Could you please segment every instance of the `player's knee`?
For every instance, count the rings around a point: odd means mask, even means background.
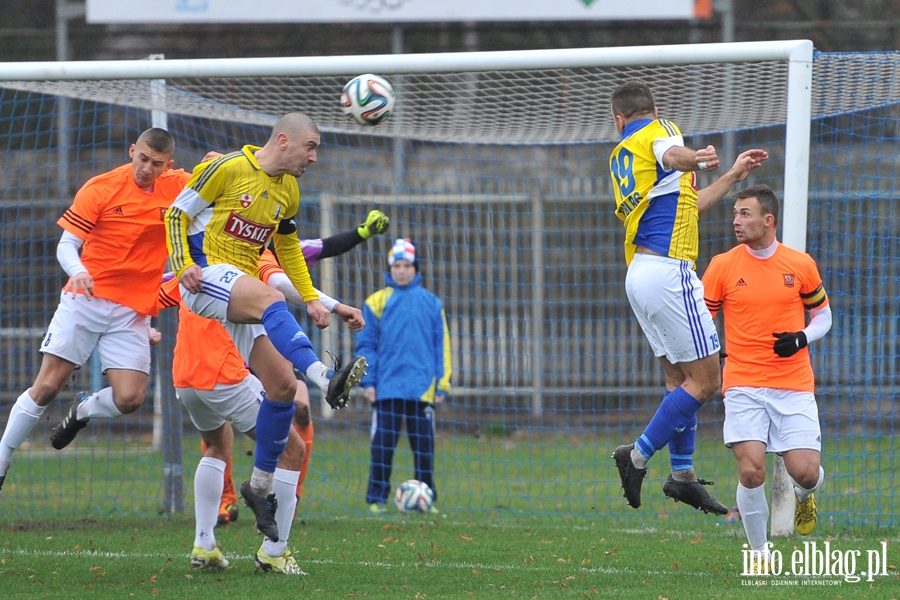
[[[752,489],[757,488],[765,483],[766,475],[765,467],[758,465],[741,465],[739,477],[741,483],[745,488]]]
[[[697,400],[705,401],[712,397],[722,386],[721,372],[717,369],[706,374],[700,382],[700,391],[701,397]]]
[[[286,301],[284,295],[272,287],[265,284],[254,278],[248,277],[241,277],[233,289],[226,313],[228,320],[238,323],[257,322],[262,318],[265,312],[273,303]]]
[[[204,453],[204,456],[225,461],[231,456],[231,445],[226,443],[222,440],[217,440],[212,443],[207,443],[206,449]]]
[[[285,302],[286,298],[281,292],[270,286],[264,285],[265,290],[259,294],[258,299],[260,305],[266,308],[277,302]]]
[[[288,438],[288,441],[284,451],[279,458],[278,464],[279,468],[295,471],[299,471],[306,453],[306,447],[304,442],[297,432],[292,429]]]
[[[265,389],[267,398],[273,401],[280,402],[293,402],[297,383],[292,374],[288,377],[284,377],[272,378],[272,381],[266,381]]]
[[[145,396],[144,390],[136,390],[114,395],[114,402],[119,411],[123,414],[129,414],[134,412],[142,406]]]
[[[294,422],[299,428],[303,429],[309,426],[311,418],[309,405],[301,402],[295,401],[295,410],[293,418]]]
[[[805,489],[809,490],[814,488],[818,482],[819,478],[819,465],[805,465],[803,469],[796,473],[789,473],[789,474],[796,484]]]

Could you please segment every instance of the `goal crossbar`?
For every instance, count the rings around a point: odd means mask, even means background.
[[[32,62],[0,63],[0,80],[17,81],[63,80],[144,79],[194,77],[274,77],[340,75],[354,75],[364,72],[407,74],[427,72],[451,72],[494,71],[656,65],[704,64],[728,62],[794,61],[812,61],[813,44],[808,40],[776,41],[622,47],[452,53],[393,54],[344,56],[211,59],[180,59],[160,61],[143,60]]]

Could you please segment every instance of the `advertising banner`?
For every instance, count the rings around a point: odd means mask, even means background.
[[[369,22],[388,23],[443,22],[641,20],[710,18],[712,0],[641,0],[633,3],[620,0],[454,0],[447,2],[436,0],[255,0],[251,2],[238,0],[86,0],[87,22],[96,24],[107,23],[335,23]]]

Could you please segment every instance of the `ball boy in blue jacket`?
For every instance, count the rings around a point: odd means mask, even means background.
[[[386,287],[368,297],[363,308],[366,325],[357,335],[354,355],[365,357],[368,364],[367,374],[361,380],[366,396],[374,409],[371,431],[371,461],[366,500],[372,513],[384,512],[391,491],[390,480],[393,458],[405,417],[407,431],[414,458],[415,478],[429,485],[437,498],[437,490],[434,480],[434,405],[444,400],[449,392],[452,371],[449,332],[442,302],[434,294],[423,287],[416,248],[410,239],[396,239],[388,256],[389,271],[385,274]]]

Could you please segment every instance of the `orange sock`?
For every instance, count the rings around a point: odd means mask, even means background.
[[[302,465],[297,487],[297,494],[298,500],[302,495],[303,483],[307,475],[309,462],[312,452],[314,433],[314,427],[311,420],[305,428],[301,429],[295,425],[295,429],[298,431],[306,446],[306,453]]]
[[[231,455],[227,460],[224,475],[224,486],[222,496],[222,503],[226,505],[229,504],[237,504],[237,499],[236,490],[232,474],[232,463],[233,461]]]

